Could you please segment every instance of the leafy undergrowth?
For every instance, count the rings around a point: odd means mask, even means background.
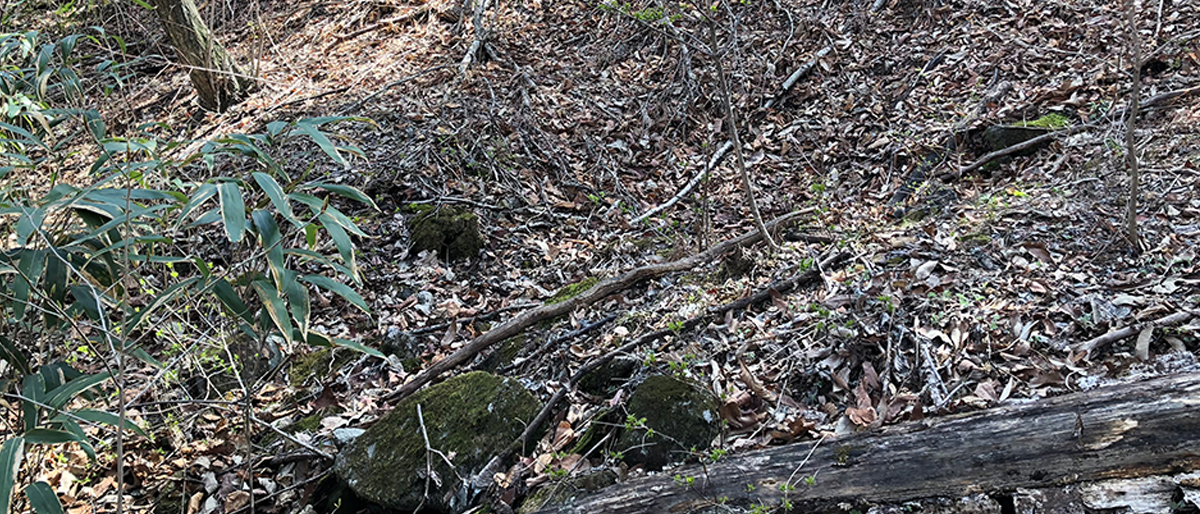
[[[1197,369],[1196,320],[1084,351],[1083,343],[1108,331],[1197,309],[1199,205],[1200,100],[1187,95],[1151,108],[1137,122],[1143,174],[1138,223],[1149,250],[1135,255],[1124,240],[1123,113],[1129,87],[1121,13],[1109,2],[891,2],[875,13],[867,5],[783,0],[736,5],[736,44],[724,55],[759,204],[768,218],[803,208],[807,213],[777,252],[758,245],[709,265],[641,285],[526,334],[523,348],[500,366],[548,398],[585,362],[645,333],[671,328],[671,334],[633,352],[641,376],[659,371],[695,378],[726,401],[720,450],[740,451],[1087,389],[1111,382]],[[258,55],[264,90],[224,115],[196,113],[181,69],[137,76],[133,108],[115,113],[125,127],[155,119],[188,138],[258,129],[271,120],[338,113],[371,117],[380,127],[351,133],[368,158],[345,170],[319,168],[337,181],[363,187],[382,210],[354,218],[372,238],[359,240],[369,317],[338,298],[314,297],[313,327],[374,346],[387,334],[409,333],[414,354],[398,359],[296,356],[291,365],[316,367],[308,378],[281,375],[254,398],[254,415],[287,433],[286,437],[256,425],[252,455],[258,509],[290,513],[308,501],[328,466],[316,452],[335,452],[335,429],[368,425],[388,410],[381,397],[490,327],[577,284],[694,253],[712,242],[753,230],[732,155],[677,206],[639,223],[638,215],[670,200],[724,144],[724,118],[712,58],[692,46],[708,40],[704,24],[683,8],[678,18],[578,1],[506,3],[486,13],[491,57],[458,75],[456,66],[475,37],[469,18],[445,2],[390,3],[261,2],[225,19],[219,32],[237,55]],[[137,442],[128,458],[130,508],[209,513],[247,510],[236,488],[246,437],[236,405],[198,403],[163,394],[164,401],[135,412],[156,438]],[[989,125],[1034,121],[1048,114],[1098,126],[954,181],[921,185],[913,201],[926,215],[892,220],[888,202],[908,171],[954,132],[973,137]],[[1144,90],[1153,95],[1200,85],[1196,6],[1177,2],[1166,13],[1143,12]],[[432,252],[409,252],[406,206],[456,204],[474,211],[488,244],[479,257],[447,264]],[[601,404],[620,402],[628,389],[602,396],[572,393],[563,424],[525,457],[535,465],[515,478],[542,484],[566,461],[572,474],[612,464],[609,454],[567,455]],[[72,513],[111,509],[114,471],[71,451],[44,455],[42,467]],[[746,310],[684,326],[693,317],[816,267],[823,280]],[[948,157],[934,175],[974,161],[988,150],[971,143]],[[784,92],[782,81],[828,46],[812,71]],[[818,264],[840,250],[853,257],[826,270]],[[603,325],[574,337],[561,336],[602,320]]]

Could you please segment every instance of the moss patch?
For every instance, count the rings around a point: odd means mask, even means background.
[[[332,349],[326,348],[307,353],[296,358],[288,373],[289,383],[292,387],[302,387],[312,376],[325,376],[330,369],[336,369],[352,361],[354,355],[346,351],[339,352],[335,355]]]
[[[425,491],[426,447],[422,433],[422,424],[417,415],[417,406],[421,406],[424,432],[428,434],[430,447],[453,457],[453,470],[439,457],[433,458],[433,469],[442,483],[429,482],[429,496],[424,506],[434,511],[449,512],[463,508],[453,500],[463,477],[472,476],[485,466],[488,460],[518,437],[526,424],[540,410],[540,402],[516,380],[474,371],[426,389],[400,402],[394,410],[353,441],[337,458],[334,471],[360,496],[382,506],[405,511],[412,511],[420,504]]]
[[[595,277],[589,277],[581,281],[563,287],[553,295],[550,299],[545,302],[548,304],[557,304],[575,297],[591,288],[599,283],[599,279]]]
[[[436,208],[428,207],[414,217],[410,224],[410,234],[414,250],[419,251],[427,250],[436,252],[440,255],[452,260],[477,256],[484,243],[479,231],[478,217],[467,209],[445,206]]]
[[[1042,128],[1055,130],[1067,127],[1070,123],[1069,118],[1057,113],[1050,113],[1031,121],[1023,122],[1016,124],[1017,126]]]

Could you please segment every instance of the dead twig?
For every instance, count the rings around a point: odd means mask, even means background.
[[[754,194],[753,183],[747,170],[742,150],[736,116],[733,107],[733,102],[731,90],[724,68],[723,62],[724,54],[719,51],[719,43],[716,31],[716,21],[709,17],[710,44],[714,55],[713,59],[722,93],[725,113],[725,122],[735,154],[737,166],[745,188],[746,201],[756,226],[766,242],[769,248],[773,251],[778,249],[778,245],[767,231]]]

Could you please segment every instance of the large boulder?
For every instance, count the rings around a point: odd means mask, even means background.
[[[472,372],[428,388],[400,402],[395,409],[358,437],[337,456],[335,472],[358,496],[385,507],[410,512],[421,506],[435,512],[460,512],[466,505],[467,486],[462,480],[479,472],[493,456],[501,451],[520,435],[525,426],[540,410],[540,402],[516,380],[480,372]],[[419,405],[430,448],[450,458],[453,464],[452,469],[439,454],[431,454],[433,477],[427,473],[428,452],[417,411]],[[423,500],[428,482],[429,496]]]
[[[668,375],[655,375],[646,379],[631,396],[627,408],[631,417],[626,423],[626,428],[619,441],[618,447],[624,450],[625,461],[631,465],[642,464],[649,470],[659,470],[671,462],[687,460],[690,452],[705,452],[720,432],[718,405],[715,396],[710,392],[691,382]]]

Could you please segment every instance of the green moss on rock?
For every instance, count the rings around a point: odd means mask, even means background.
[[[395,409],[353,441],[337,458],[335,471],[359,496],[385,507],[406,511],[414,510],[421,504],[426,484],[425,472],[427,452],[416,407],[420,405],[430,447],[453,457],[453,470],[439,457],[433,457],[433,469],[441,483],[429,482],[429,497],[424,501],[425,508],[440,512],[450,512],[462,507],[455,498],[463,477],[472,476],[484,467],[489,459],[519,436],[525,425],[540,410],[540,402],[515,379],[500,377],[480,371],[459,376],[419,392],[400,402]]]
[[[451,260],[464,258],[475,257],[485,244],[479,231],[478,219],[476,215],[465,209],[455,207],[443,206],[438,208],[431,208],[416,215],[410,224],[410,235],[414,250],[419,251],[426,250],[433,251]]]
[[[667,375],[656,375],[646,379],[629,398],[628,411],[637,420],[644,420],[644,428],[634,428],[627,430],[621,436],[618,447],[622,449],[629,448],[625,453],[625,461],[631,465],[644,464],[648,470],[661,470],[667,463],[683,460],[692,449],[704,451],[719,433],[719,417],[716,399],[710,392],[691,382]],[[655,434],[650,434],[646,428],[652,429]]]

